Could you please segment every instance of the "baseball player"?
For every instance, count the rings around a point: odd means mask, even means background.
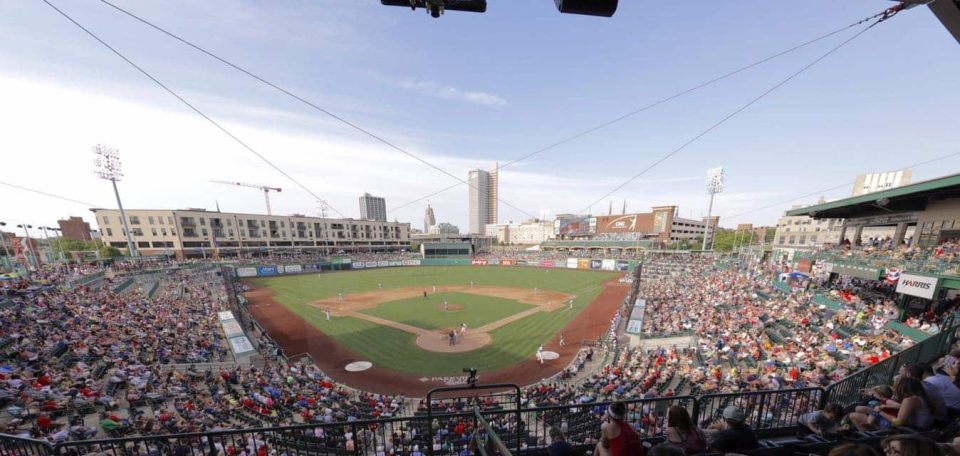
[[[448,301],[446,300],[444,300],[444,311],[448,311]]]
[[[535,295],[538,295],[539,293],[539,289],[536,287],[535,286],[533,290]]]
[[[340,292],[338,294],[338,301],[339,303],[343,303],[343,294],[344,293]]]
[[[378,287],[380,291],[381,289],[382,291],[383,287],[382,283],[378,283]]]
[[[474,283],[472,280],[470,283],[470,288],[473,288],[474,287]]]
[[[330,321],[331,317],[331,311],[329,305],[327,308],[326,306],[325,312],[326,320],[329,321]]]
[[[569,310],[571,310],[573,309],[574,301],[572,298],[570,301],[569,299],[568,306]]]
[[[428,293],[427,291],[423,291],[423,297],[425,300],[428,299]]]
[[[460,333],[462,339],[465,335],[467,330],[467,326],[465,322],[463,322],[462,324],[461,322]]]
[[[536,356],[541,365],[544,363],[543,352],[543,346],[541,343],[537,349]]]
[[[565,345],[565,341],[564,334],[562,331],[560,334],[559,346],[562,347],[566,346]]]
[[[437,288],[435,284],[432,286],[432,290],[434,294],[435,293],[437,292]]]

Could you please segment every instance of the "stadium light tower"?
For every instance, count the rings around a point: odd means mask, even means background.
[[[121,163],[116,149],[102,145],[97,145],[94,147],[95,159],[95,174],[102,179],[111,181],[116,198],[126,236],[127,243],[129,252],[132,257],[140,256],[134,246],[131,233],[128,226],[128,222],[121,201],[117,186],[117,182],[122,176]]]
[[[707,192],[710,196],[705,230],[701,250],[706,250],[707,241],[707,237],[710,232],[712,217],[712,208],[715,194],[723,192],[723,187],[724,171],[723,167],[715,167],[707,171],[706,188]],[[711,248],[712,248],[714,236],[711,236]]]

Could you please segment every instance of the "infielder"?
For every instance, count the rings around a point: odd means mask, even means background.
[[[540,363],[542,365],[544,361],[543,354],[543,346],[544,345],[540,344],[537,350],[536,356]]]
[[[465,322],[461,323],[460,333],[462,338],[464,336],[467,330],[467,326]]]
[[[565,341],[564,334],[562,331],[560,334],[559,346],[562,347],[566,346],[565,345]]]
[[[378,283],[378,287],[380,291],[381,289],[382,291],[383,287],[382,283]]]
[[[436,293],[437,292],[437,288],[436,285],[433,285],[432,288],[433,293]]]
[[[330,321],[331,317],[331,311],[329,307],[326,307],[325,312],[326,320],[329,321]]]
[[[339,303],[343,303],[343,294],[344,293],[340,292],[338,294],[338,301]]]
[[[572,298],[570,301],[569,299],[568,306],[569,310],[571,310],[573,309],[574,301]]]
[[[444,311],[448,311],[448,301],[446,300],[444,300]]]

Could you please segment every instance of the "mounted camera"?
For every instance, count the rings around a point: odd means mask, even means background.
[[[467,382],[471,387],[475,387],[478,380],[477,375],[477,369],[468,367],[463,367],[462,372],[468,374]]]

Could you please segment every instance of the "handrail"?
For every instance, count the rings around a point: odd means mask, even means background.
[[[500,453],[501,456],[511,456],[512,454],[499,437],[492,429],[486,419],[484,419],[478,406],[474,406],[474,413],[478,422],[483,428],[488,438],[492,439],[494,445]],[[483,456],[487,456],[486,447],[479,442],[479,436],[475,433],[474,435],[477,448]]]

